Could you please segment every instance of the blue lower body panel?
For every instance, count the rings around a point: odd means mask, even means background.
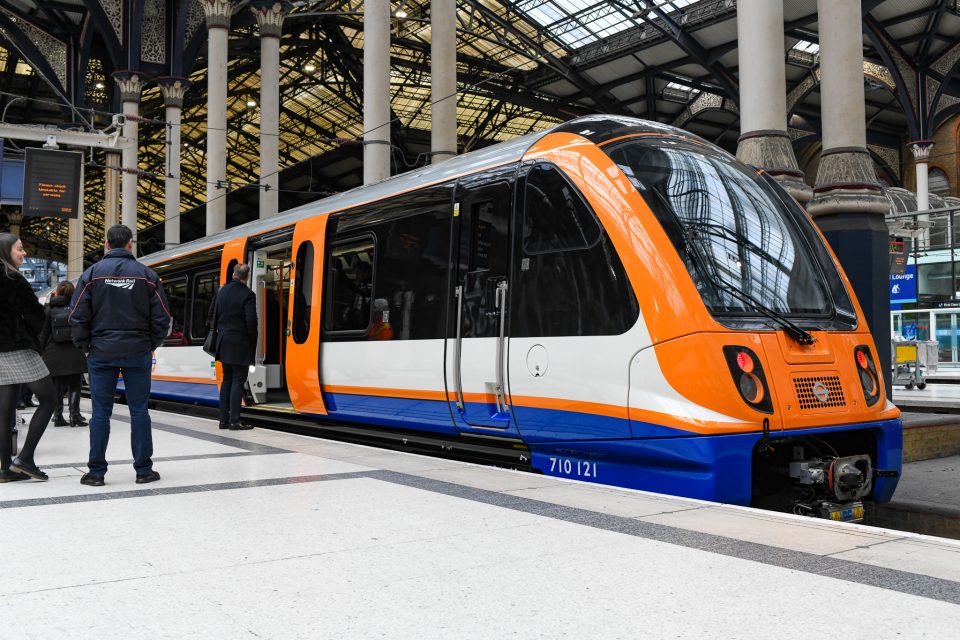
[[[213,406],[219,406],[219,390],[217,384],[208,384],[159,380],[153,379],[151,383],[151,397],[163,400],[171,400],[177,402],[185,402]],[[124,389],[122,378],[117,387],[119,393],[123,393]]]
[[[749,505],[752,497],[752,470],[754,449],[763,436],[761,432],[744,434],[619,440],[551,442],[530,443],[533,467],[548,475],[724,503]],[[841,431],[864,431],[876,444],[876,465],[878,469],[900,473],[902,466],[902,430],[900,420],[885,421],[774,433],[771,437],[776,439],[826,434]],[[871,499],[881,503],[891,500],[898,478],[875,478]],[[874,443],[866,436],[862,453],[869,453]]]

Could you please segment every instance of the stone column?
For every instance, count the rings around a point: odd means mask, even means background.
[[[456,11],[455,0],[431,0],[431,79],[432,89],[431,162],[435,164],[455,156],[457,152],[457,116],[456,33]]]
[[[795,199],[804,204],[814,196],[798,166],[787,130],[786,105],[786,86],[784,62],[784,28],[782,0],[739,0],[737,4],[737,21],[739,57],[740,103],[741,134],[736,155],[743,162],[763,169],[783,186]]]
[[[917,211],[924,211],[929,209],[929,189],[928,166],[929,159],[933,146],[933,142],[929,140],[921,140],[908,143],[910,150],[915,158],[916,179]]]
[[[68,235],[67,250],[67,280],[77,280],[84,271],[84,195],[81,191],[76,218],[69,219],[67,226]],[[81,161],[80,178],[80,184],[84,185],[85,169],[84,165]]]
[[[232,7],[230,0],[202,0],[208,32],[208,89],[206,151],[207,168],[206,217],[206,235],[212,235],[226,228],[226,202],[227,186],[226,181],[227,109],[228,37]]]
[[[121,170],[121,154],[115,151],[105,151],[105,176],[104,231],[104,238],[108,228],[119,223],[120,186]]]
[[[140,96],[144,79],[141,74],[130,71],[122,71],[112,74],[121,91],[122,110],[125,117],[122,136],[133,143],[122,150],[121,211],[121,223],[132,230],[135,244],[137,235],[138,173],[138,125]]]
[[[290,8],[289,2],[267,1],[254,2],[252,10],[255,15],[260,32],[261,54],[260,142],[260,171],[259,182],[261,188],[259,202],[259,218],[265,218],[277,215],[279,204],[279,109],[280,105],[279,72],[279,47],[284,17]]]
[[[363,106],[364,110],[364,154],[363,164],[364,185],[376,183],[389,177],[391,156],[390,135],[390,17],[391,5],[389,0],[364,0],[364,45],[363,62],[364,84]]]
[[[833,248],[855,291],[873,337],[878,354],[878,367],[884,374],[889,399],[890,394],[889,232],[885,220],[890,205],[884,196],[866,145],[865,102],[863,83],[862,21],[860,0],[818,0],[818,22],[820,31],[821,99],[823,148],[812,201],[807,208]]]
[[[165,248],[180,244],[180,227],[181,147],[181,116],[185,92],[189,87],[190,83],[187,79],[178,77],[165,77],[157,79],[163,96],[166,113],[166,136],[167,154],[165,188],[165,208],[164,241]]]

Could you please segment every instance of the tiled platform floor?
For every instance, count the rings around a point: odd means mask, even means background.
[[[267,431],[217,431],[214,421],[154,412],[156,467],[163,479],[151,485],[135,485],[123,407],[119,407],[108,457],[115,461],[101,489],[79,485],[86,453],[86,429],[49,428],[36,457],[52,480],[0,485],[0,519],[4,533],[0,618],[3,637],[18,638],[537,638],[766,638],[793,635],[854,638],[948,638],[960,627],[960,544],[944,540],[598,486]]]

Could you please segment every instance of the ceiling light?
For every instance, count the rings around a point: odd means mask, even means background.
[[[395,17],[399,19],[403,19],[407,17],[408,15],[407,13],[403,8],[399,9],[395,12]]]
[[[305,72],[310,73],[314,72],[316,70],[316,66],[315,65],[311,63],[307,63],[303,68]]]
[[[256,107],[257,104],[256,101],[255,101],[251,99],[247,101],[247,107]]]
[[[95,87],[97,90],[101,90],[105,88],[105,87],[104,83],[100,82],[95,83]]]

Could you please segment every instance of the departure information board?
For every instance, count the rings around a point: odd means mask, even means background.
[[[24,174],[23,205],[22,211],[24,216],[77,218],[82,190],[81,179],[81,164],[84,156],[81,152],[34,148],[26,148]]]

